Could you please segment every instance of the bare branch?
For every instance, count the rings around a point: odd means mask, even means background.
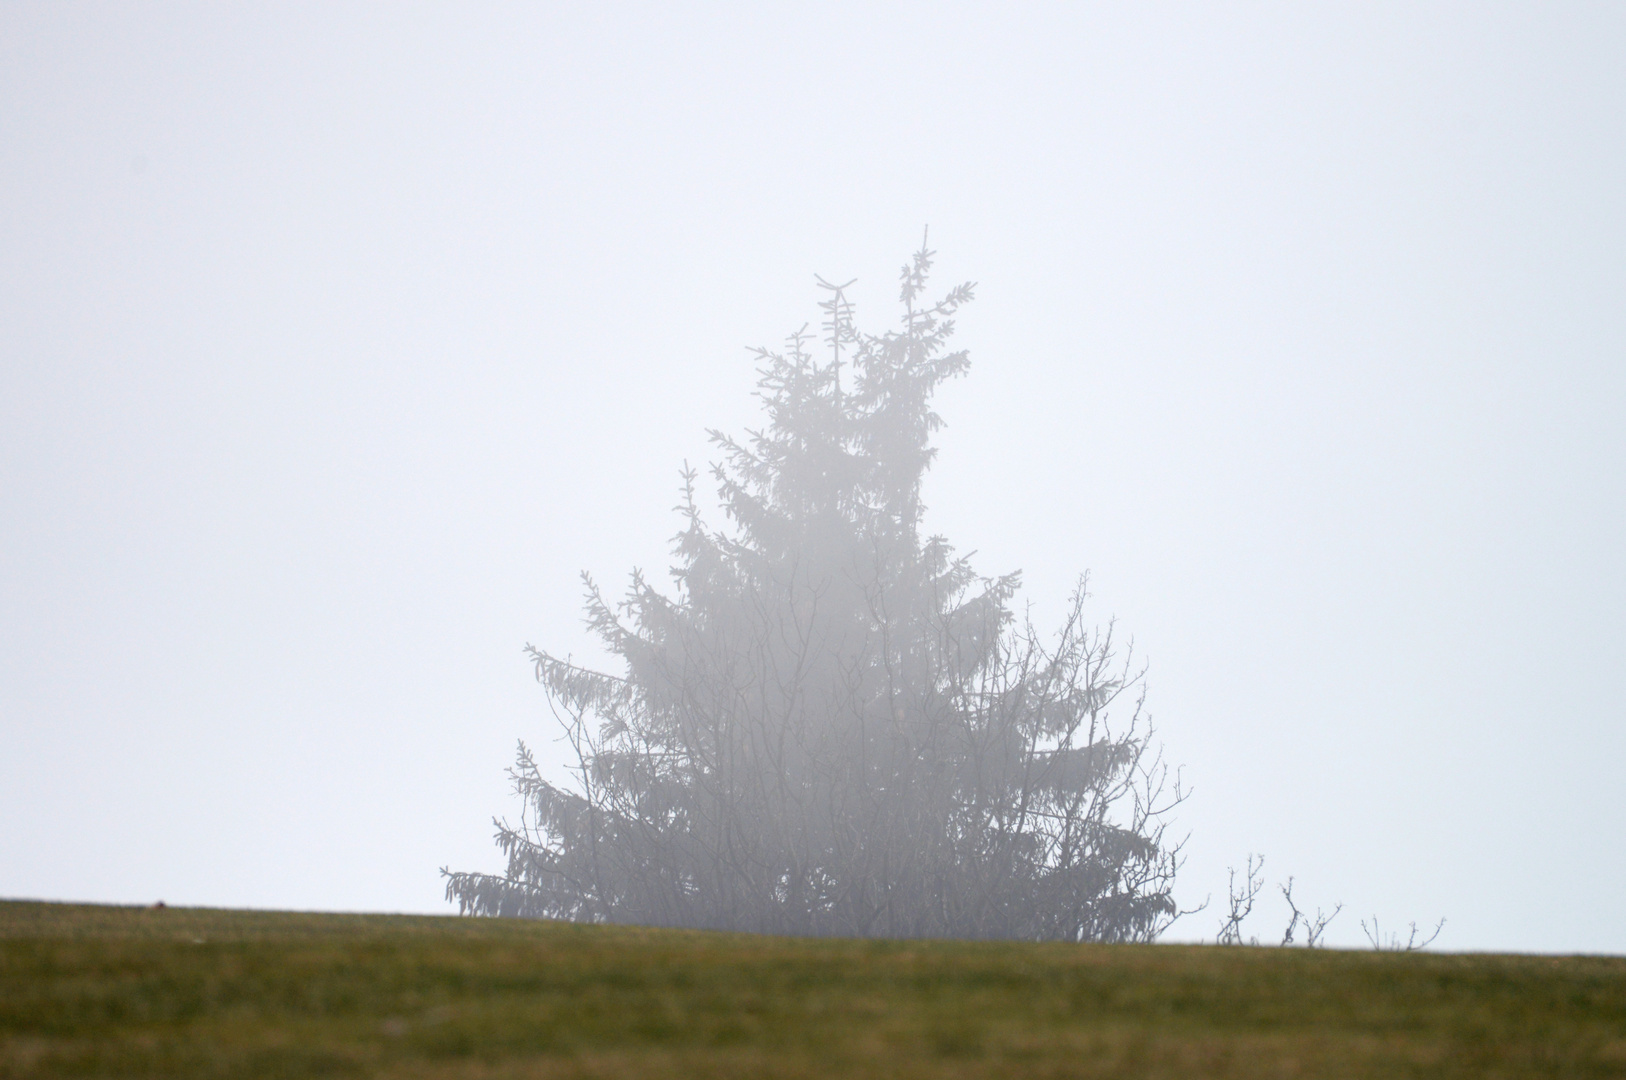
[[[1435,941],[1443,929],[1446,919],[1442,916],[1433,931],[1423,938],[1416,921],[1409,923],[1409,935],[1403,942],[1396,933],[1390,933],[1387,938],[1383,935],[1377,917],[1373,914],[1370,929],[1365,920],[1361,920],[1361,927],[1373,949],[1379,951],[1413,952],[1425,949]]]

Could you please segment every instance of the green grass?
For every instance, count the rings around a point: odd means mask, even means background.
[[[473,919],[132,908],[0,902],[0,1076],[235,1077],[391,1076],[433,1078],[580,1077],[1626,1077],[1626,958],[1371,953],[1249,948],[815,940]]]

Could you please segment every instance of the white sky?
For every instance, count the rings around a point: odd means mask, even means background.
[[[975,278],[980,296],[959,322],[974,370],[939,399],[948,426],[928,489],[930,521],[990,574],[1021,568],[1041,620],[1088,567],[1102,618],[1115,614],[1147,659],[1162,742],[1196,790],[1178,818],[1191,837],[1181,895],[1224,894],[1224,870],[1256,850],[1312,904],[1347,903],[1332,940],[1361,944],[1360,919],[1448,921],[1439,948],[1626,952],[1626,796],[1626,8],[1614,4],[1312,5],[947,5],[374,7],[7,4],[0,8],[0,896],[268,907],[446,912],[436,868],[498,869],[489,817],[516,811],[502,773],[520,736],[553,754],[543,698],[519,652],[525,641],[582,654],[578,570],[616,587],[631,567],[665,568],[680,463],[708,461],[704,430],[753,422],[748,352],[817,317],[813,276],[860,277],[861,322],[890,322],[895,273],[929,222],[943,286]],[[1174,936],[1213,937],[1213,909]],[[1274,899],[1251,929],[1280,934]]]

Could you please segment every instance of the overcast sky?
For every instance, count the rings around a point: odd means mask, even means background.
[[[928,520],[990,575],[1020,569],[1041,622],[1089,568],[1099,618],[1115,616],[1150,664],[1150,702],[1166,752],[1194,789],[1177,827],[1192,834],[1178,895],[1196,904],[1254,851],[1311,906],[1345,902],[1330,939],[1361,945],[1359,919],[1448,921],[1438,948],[1626,952],[1626,563],[1626,8],[1616,4],[953,5],[182,6],[7,3],[0,11],[0,896],[205,905],[447,912],[437,868],[499,869],[489,818],[517,811],[502,773],[520,737],[557,761],[544,701],[520,652],[525,642],[586,657],[578,571],[615,587],[632,568],[665,569],[681,463],[709,460],[705,429],[753,422],[751,347],[817,319],[814,275],[858,279],[861,324],[891,324],[897,271],[929,223],[940,285],[980,283],[958,326],[974,367],[945,393]],[[1279,935],[1286,909],[1269,900],[1251,931]],[[1213,938],[1213,908],[1171,936]]]

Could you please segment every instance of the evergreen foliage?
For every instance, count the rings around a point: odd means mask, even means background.
[[[600,673],[527,645],[534,669],[576,758],[569,785],[550,783],[522,742],[511,776],[525,807],[518,826],[498,821],[497,842],[509,862],[504,875],[446,872],[448,896],[463,912],[816,935],[1137,941],[1153,939],[1171,918],[1179,845],[1165,840],[1164,814],[1182,796],[1150,748],[1142,676],[1112,632],[1085,624],[1082,579],[1058,633],[1047,639],[1011,610],[1019,575],[981,579],[941,536],[921,537],[921,480],[933,460],[934,390],[969,369],[967,353],[948,349],[956,312],[974,296],[968,283],[929,303],[924,294],[933,254],[923,246],[901,273],[902,325],[877,336],[858,331],[847,288],[822,281],[823,335],[794,332],[782,351],[757,350],[765,426],[741,440],[710,432],[722,459],[710,470],[730,526],[708,526],[695,500],[696,471],[686,468],[670,595],[635,572],[626,596],[613,604],[585,574],[587,625],[623,664],[620,674]]]

